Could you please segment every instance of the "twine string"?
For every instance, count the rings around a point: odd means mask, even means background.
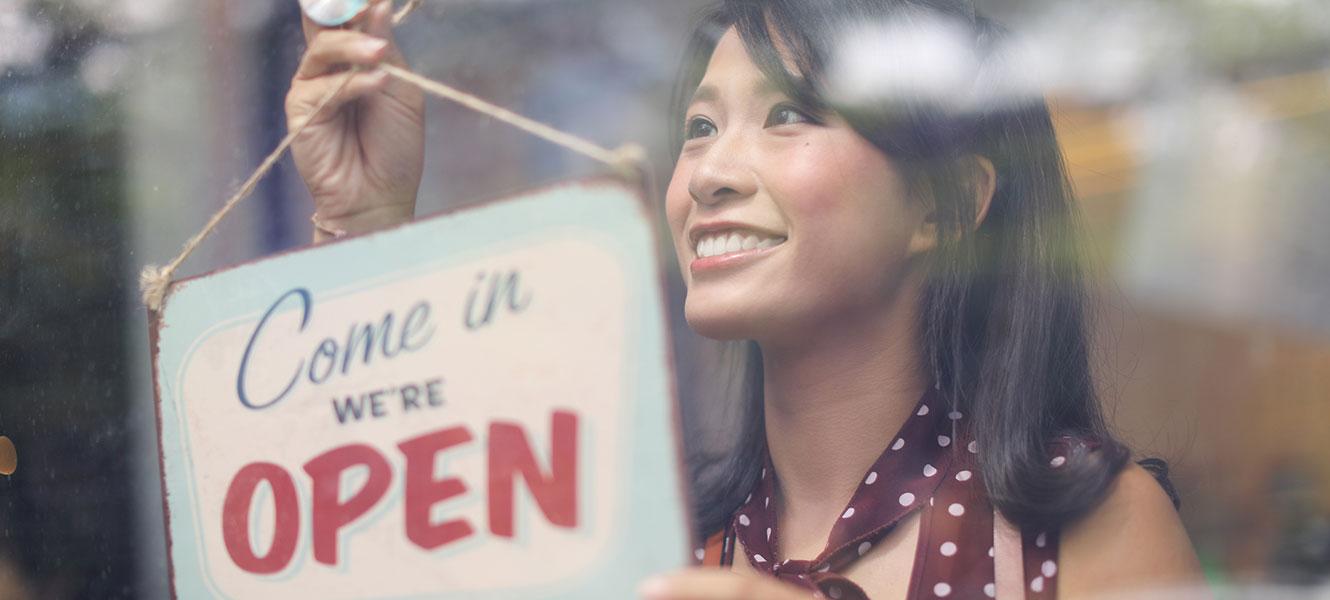
[[[399,67],[384,63],[378,68],[390,76],[418,87],[424,91],[513,126],[527,133],[612,167],[623,177],[636,181],[642,177],[647,154],[639,144],[626,144],[612,151],[584,139],[487,102],[473,95]],[[144,304],[153,312],[159,312],[167,295],[172,278],[179,267],[217,227],[238,204],[252,195],[261,179],[269,173],[295,140],[344,89],[358,70],[352,69],[344,75],[341,82],[327,93],[304,119],[299,121],[200,231],[190,238],[176,257],[165,266],[146,265],[140,275],[140,288]],[[422,0],[408,0],[392,17],[393,26],[399,25],[420,5]]]
[[[628,177],[635,177],[635,166],[645,159],[645,151],[637,144],[627,144],[615,150],[610,150],[584,139],[490,103],[475,96],[394,65],[385,63],[380,65],[380,70],[399,80],[410,83],[429,93],[513,126],[525,132],[615,168]]]
[[[140,275],[140,288],[144,304],[152,311],[160,310],[173,275],[180,266],[215,229],[236,206],[252,194],[263,177],[274,167],[297,137],[314,121],[316,116],[332,102],[345,88],[355,74],[356,70],[351,70],[342,76],[342,81],[327,92],[315,106],[313,111],[296,124],[250,176],[210,219],[202,229],[189,239],[175,258],[165,266],[146,265]]]
[[[399,25],[421,4],[422,0],[407,0],[394,14],[392,18],[392,23],[394,26]]]

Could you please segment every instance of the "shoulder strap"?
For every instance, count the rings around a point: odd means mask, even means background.
[[[722,559],[725,534],[723,530],[715,533],[707,539],[702,550],[703,554],[700,558],[701,566],[708,567],[718,567],[722,566]]]
[[[723,529],[708,537],[703,548],[699,549],[701,566],[712,567],[721,567],[728,568],[733,565],[735,536],[732,524],[727,524]]]

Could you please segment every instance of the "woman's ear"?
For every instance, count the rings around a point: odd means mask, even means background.
[[[997,184],[997,176],[995,167],[989,158],[974,154],[971,158],[970,180],[967,190],[975,195],[975,219],[971,231],[977,229],[985,220],[995,195]],[[936,249],[940,242],[939,224],[935,205],[932,201],[932,189],[924,182],[921,189],[914,192],[924,199],[921,204],[926,207],[921,223],[911,241],[908,250],[910,254],[921,254]]]
[[[989,158],[979,155],[973,155],[974,166],[972,191],[975,195],[975,217],[974,228],[977,229],[984,221],[992,204],[997,186],[997,176],[995,167]]]
[[[918,226],[908,245],[907,252],[912,256],[924,254],[936,249],[940,243],[940,235],[939,220],[934,199],[932,187],[925,178],[914,182],[910,193],[914,200],[913,205],[918,207],[922,212]]]
[[[936,210],[930,207],[924,215],[920,224],[910,241],[907,251],[910,255],[924,254],[937,248],[939,244],[939,230]]]

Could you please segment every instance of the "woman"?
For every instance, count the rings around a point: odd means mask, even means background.
[[[1091,381],[1082,311],[1083,284],[1072,251],[1074,210],[1046,107],[1041,100],[999,104],[892,98],[846,103],[833,94],[828,64],[847,33],[864,23],[959,23],[983,56],[1001,37],[997,27],[960,0],[735,0],[717,7],[699,25],[680,86],[677,121],[683,134],[666,198],[666,213],[688,290],[685,313],[691,327],[716,340],[747,340],[751,348],[749,425],[731,458],[695,470],[702,567],[644,582],[644,597],[681,599],[852,597],[1072,597],[1199,581],[1197,562],[1167,493],[1107,431]],[[390,36],[388,2],[379,2],[366,18],[365,33],[305,26],[309,47],[287,100],[289,119],[302,118],[338,79],[329,75],[349,64],[367,68],[293,148],[296,164],[316,199],[318,240],[336,232],[363,232],[411,219],[422,168],[423,101],[419,92],[371,70],[380,60],[403,64]]]

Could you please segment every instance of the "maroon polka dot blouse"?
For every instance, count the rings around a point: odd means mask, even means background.
[[[793,560],[780,556],[777,521],[772,501],[774,471],[768,461],[756,486],[727,527],[695,552],[703,565],[728,567],[733,563],[737,538],[749,563],[757,570],[834,600],[867,599],[863,590],[840,573],[868,551],[914,511],[921,511],[920,532],[907,596],[911,599],[946,598],[992,598],[996,596],[994,537],[995,513],[978,472],[976,457],[982,450],[968,434],[963,413],[947,409],[937,393],[930,390],[869,470],[833,527],[823,552],[808,560]],[[1058,567],[1058,531],[1021,531],[1021,549],[1025,598],[1043,600],[1056,598]],[[1066,462],[1066,443],[1051,458],[1050,466],[1056,469]]]

